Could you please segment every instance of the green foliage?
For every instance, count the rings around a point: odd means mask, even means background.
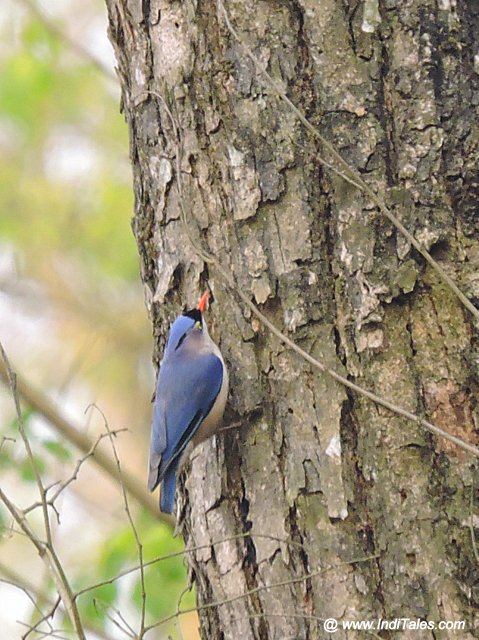
[[[106,630],[110,620],[120,609],[134,627],[139,622],[143,592],[139,568],[139,552],[132,528],[126,517],[122,527],[106,537],[96,549],[83,558],[76,571],[68,571],[75,590],[87,589],[95,584],[104,583],[80,596],[78,602],[83,623],[88,627]],[[156,622],[174,612],[186,583],[186,571],[182,540],[173,537],[170,529],[146,512],[136,513],[134,502],[130,506],[142,547],[146,598],[145,605],[148,623]],[[36,413],[29,411],[23,414],[23,424],[34,453],[34,464],[45,485],[56,479],[54,461],[71,463],[66,467],[66,474],[71,473],[73,462],[79,457],[67,443],[52,437],[40,437],[34,423]],[[34,488],[36,479],[32,463],[25,451],[22,440],[18,433],[18,420],[11,419],[3,435],[3,443],[0,449],[0,471],[9,470],[15,472],[21,482],[29,484]],[[181,598],[182,608],[194,608],[194,591],[189,591]],[[7,529],[9,520],[5,512],[0,509],[0,533]],[[129,612],[124,611],[125,600],[132,606]],[[170,624],[169,633],[175,636],[174,626]],[[126,576],[118,577],[126,572]]]
[[[20,422],[15,415],[6,425],[0,432],[0,470],[14,469],[23,481],[29,483],[36,481],[35,472],[32,461],[28,456],[19,433]],[[72,461],[73,457],[72,452],[67,443],[53,437],[42,439],[36,435],[33,423],[38,414],[28,407],[23,410],[21,423],[28,440],[35,443],[33,454],[34,463],[38,473],[45,475],[49,466],[51,466],[52,457],[62,462]]]
[[[88,592],[79,599],[80,608],[85,620],[91,623],[104,626],[108,619],[107,614],[113,615],[114,610],[121,609],[121,602],[126,599],[139,612],[142,606],[142,589],[138,549],[131,526],[127,524],[105,542],[98,554],[80,580],[81,587],[87,587],[92,584],[107,581],[136,566],[136,570],[109,584],[104,584]],[[184,562],[183,545],[179,539],[173,538],[169,529],[147,514],[143,512],[136,522],[136,526],[142,547],[145,578],[145,583],[147,622],[155,622],[174,611],[186,582],[186,571]],[[194,606],[194,593],[189,591],[182,600],[183,608]]]
[[[68,39],[56,36],[22,5],[12,2],[0,25],[0,171],[0,247],[12,248],[16,263],[13,292],[18,281],[31,283],[34,296],[26,295],[30,323],[25,330],[11,318],[20,344],[25,337],[24,357],[5,343],[9,356],[26,378],[49,396],[56,396],[60,413],[76,412],[73,422],[82,426],[92,426],[81,410],[90,402],[98,402],[114,429],[128,426],[146,450],[152,382],[145,373],[145,363],[151,358],[150,329],[144,308],[139,276],[137,251],[130,227],[133,204],[126,126],[119,112],[119,90],[113,81],[72,50]],[[132,530],[121,506],[121,492],[99,483],[93,490],[89,484],[91,458],[55,504],[61,514],[58,526],[53,508],[50,512],[55,539],[65,563],[64,569],[75,590],[112,579],[140,562]],[[23,508],[39,500],[33,467],[23,445],[9,396],[0,423],[0,471],[13,500]],[[44,486],[52,486],[49,496],[73,471],[80,454],[27,408],[22,418]],[[142,603],[140,575],[138,571],[88,592],[77,599],[85,626],[112,629],[107,616],[128,604],[126,615],[134,626],[138,624]],[[152,622],[173,612],[187,581],[182,554],[145,566],[147,618]],[[173,539],[170,530],[145,514],[137,514],[134,502],[130,506],[143,545],[144,563],[182,550],[181,540]],[[0,539],[0,545],[12,544],[5,556],[25,558],[30,551],[32,563],[40,561],[25,536],[15,534]],[[106,11],[100,0],[71,1],[66,12],[82,25],[83,12]],[[44,537],[41,509],[27,513],[28,522]],[[99,499],[89,511],[88,498],[104,492],[109,509],[98,510]],[[82,521],[86,510],[89,518],[98,517],[98,532],[92,533]],[[0,509],[0,533],[10,526],[10,516]],[[183,607],[193,607],[194,597],[190,592],[182,599]],[[52,328],[50,335],[34,323],[45,319]],[[82,400],[63,407],[64,399],[76,399],[78,386]],[[50,597],[55,597],[55,586],[40,584]],[[50,20],[58,9],[45,6]],[[82,45],[83,32],[73,34]],[[123,466],[134,472],[129,461]],[[54,23],[62,30],[61,18]],[[61,510],[68,503],[69,513]]]
[[[3,187],[0,196],[0,237],[9,238],[18,246],[28,250],[28,259],[33,261],[50,256],[53,251],[73,252],[93,265],[96,277],[100,274],[136,280],[138,272],[136,251],[129,226],[129,219],[132,208],[132,192],[128,171],[121,181],[112,159],[123,153],[125,168],[128,143],[124,123],[118,111],[117,97],[112,97],[109,86],[98,73],[92,73],[91,65],[81,60],[69,65],[62,63],[68,45],[54,37],[35,19],[26,19],[21,34],[21,44],[0,62],[0,119],[7,133],[6,147],[0,161]],[[66,174],[64,166],[69,152],[72,158]],[[33,234],[26,231],[33,228],[37,231]],[[123,214],[124,224],[119,223]]]
[[[27,407],[22,409],[21,414],[21,421],[26,434],[28,435],[31,430],[31,421],[35,413],[31,407]],[[20,424],[17,416],[15,416],[11,422],[10,426],[8,429],[8,433],[13,436],[18,433],[19,425]]]
[[[118,587],[114,584],[107,584],[95,589],[95,596],[91,598],[85,599],[86,605],[83,604],[83,598],[80,602],[80,612],[83,620],[93,625],[97,625],[104,629],[108,619],[106,615],[109,609],[115,605],[118,595]]]
[[[9,420],[6,420],[5,424],[2,429],[0,424],[0,470],[4,471],[9,470],[15,470],[23,481],[27,483],[35,482],[35,476],[33,467],[31,462],[28,458],[24,448],[21,443],[21,438],[19,432],[20,423],[16,415]],[[35,413],[29,408],[22,411],[22,421],[23,429],[29,438],[32,433],[31,423]],[[41,455],[34,454],[34,459],[38,470],[42,473],[45,471],[45,463]]]
[[[26,457],[22,460],[18,466],[18,469],[20,477],[24,482],[32,483],[36,481],[35,468],[40,475],[45,474],[46,466],[45,462],[42,457],[38,455],[34,455],[33,459],[34,461],[35,469],[32,462],[32,461]]]
[[[151,352],[149,341],[150,330],[144,308],[140,283],[137,251],[130,225],[133,206],[127,130],[118,108],[119,90],[111,79],[103,76],[89,61],[73,54],[68,42],[52,35],[38,20],[27,13],[21,23],[6,24],[3,39],[5,43],[4,54],[0,59],[0,174],[3,178],[0,193],[0,246],[13,247],[21,276],[31,281],[46,300],[39,312],[57,320],[64,342],[64,364],[82,352],[82,375],[97,388],[100,383],[109,397],[142,420],[149,409],[148,398],[152,389],[142,389],[141,402],[130,396],[131,389],[138,389],[139,362],[144,362]],[[137,406],[145,406],[145,414],[138,414]],[[41,368],[49,367],[45,358]],[[103,5],[98,2],[98,10],[104,11]]]
[[[0,52],[0,171],[2,186],[0,190],[0,246],[13,248],[18,274],[33,283],[43,299],[38,315],[56,319],[64,342],[63,367],[80,351],[86,354],[81,363],[81,374],[95,386],[99,385],[126,411],[136,414],[141,422],[149,411],[148,400],[152,389],[141,389],[141,402],[129,393],[138,386],[139,363],[150,357],[149,329],[140,283],[137,251],[130,225],[133,203],[127,129],[119,110],[119,89],[114,80],[102,74],[88,59],[74,52],[69,41],[53,34],[33,15],[28,12],[18,15],[13,8],[11,17],[6,10],[0,39],[4,45]],[[105,12],[103,3],[93,0],[75,6],[72,0],[71,15],[86,13]],[[61,367],[53,385],[63,384]],[[85,45],[80,30],[75,37],[81,45]],[[138,415],[137,406],[146,406],[145,413]],[[54,9],[44,9],[51,20]],[[56,26],[67,31],[59,19]],[[50,367],[45,357],[42,368]]]
[[[172,538],[170,530],[164,526],[160,527],[150,518],[145,515],[140,522],[139,526],[142,532],[142,542],[144,550],[144,558],[145,564],[159,557],[165,558],[147,566],[145,570],[145,588],[147,595],[147,610],[154,620],[165,616],[175,608],[181,593],[185,587],[186,579],[185,561],[183,554],[174,556],[184,549],[182,541],[177,538]],[[141,605],[141,581],[137,580],[133,593],[134,602],[139,606]],[[182,600],[182,608],[194,606],[194,592],[188,592]]]
[[[57,459],[61,461],[66,462],[72,461],[73,456],[71,450],[63,443],[57,440],[50,439],[43,442],[43,447],[49,452],[54,455]]]

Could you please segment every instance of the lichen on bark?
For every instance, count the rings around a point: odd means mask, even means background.
[[[355,187],[325,170],[320,160],[322,152],[275,93],[264,84],[257,69],[228,30],[214,2],[107,0],[111,35],[118,61],[123,105],[130,132],[135,195],[134,226],[158,355],[169,323],[185,304],[192,304],[207,279],[216,298],[209,315],[212,335],[219,341],[232,376],[229,416],[243,425],[201,445],[185,471],[179,501],[185,539],[191,545],[211,545],[190,556],[200,604],[238,598],[200,612],[204,638],[326,638],[318,619],[404,618],[468,620],[464,638],[472,638],[477,594],[477,567],[468,526],[470,493],[475,469],[468,457],[411,423],[348,392],[291,353],[237,302],[218,275],[193,252],[180,219],[176,169],[177,140],[160,93],[177,120],[183,144],[181,171],[188,222],[208,248],[233,274],[240,289],[261,305],[268,317],[320,360],[358,383],[472,442],[477,442],[477,326],[424,261]],[[229,0],[226,5],[229,17],[263,65],[302,110],[475,301],[479,300],[477,215],[478,115],[479,77],[474,68],[475,33],[479,27],[479,11],[471,4],[411,0],[356,3],[333,0],[284,0],[280,2]],[[237,533],[251,536],[212,544]],[[426,630],[424,638],[440,637]]]

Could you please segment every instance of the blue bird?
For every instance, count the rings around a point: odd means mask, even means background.
[[[159,372],[156,391],[151,437],[148,486],[151,492],[161,483],[160,510],[165,513],[172,513],[175,497],[177,473],[195,446],[215,433],[222,421],[228,390],[228,374],[220,350],[210,337],[203,316],[209,297],[207,291],[202,297],[196,309],[184,313],[176,319],[171,327]]]

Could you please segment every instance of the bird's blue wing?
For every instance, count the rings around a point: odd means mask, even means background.
[[[221,360],[214,354],[201,354],[193,357],[181,350],[170,354],[163,360],[158,379],[151,436],[149,489],[153,490],[162,479],[170,466],[179,456],[198,429],[204,419],[209,413],[221,388],[223,377],[223,366]]]

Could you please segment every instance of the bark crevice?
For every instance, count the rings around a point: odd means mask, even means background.
[[[215,3],[108,0],[110,33],[118,61],[125,115],[130,130],[135,196],[134,228],[157,351],[161,350],[168,323],[186,305],[195,304],[199,288],[208,281],[216,298],[209,315],[212,336],[220,342],[232,378],[231,412],[246,427],[204,443],[194,454],[180,496],[187,544],[210,544],[241,532],[252,536],[199,551],[190,558],[200,603],[221,601],[267,585],[289,583],[283,588],[265,589],[200,613],[203,638],[327,638],[327,634],[309,616],[355,620],[415,616],[425,620],[464,619],[469,625],[461,637],[472,638],[477,592],[473,583],[477,570],[468,523],[470,490],[476,472],[466,455],[423,431],[421,427],[351,394],[291,353],[230,296],[212,265],[207,269],[188,242],[181,224],[174,163],[177,142],[162,104],[147,92],[161,93],[176,116],[185,149],[182,160],[185,206],[207,248],[229,266],[243,292],[258,303],[269,318],[325,364],[367,388],[469,440],[477,442],[477,330],[456,299],[392,225],[379,216],[369,198],[321,165],[320,150],[284,103],[264,85],[255,68],[217,16]],[[479,77],[474,68],[474,25],[479,27],[479,12],[471,3],[381,2],[373,31],[364,30],[363,4],[308,0],[284,0],[279,3],[228,0],[229,18],[273,77],[350,162],[474,300],[479,300],[477,240]],[[370,554],[378,556],[366,562],[351,561]],[[408,629],[403,636],[412,640],[419,632]],[[427,629],[421,637],[432,638],[437,634]]]

